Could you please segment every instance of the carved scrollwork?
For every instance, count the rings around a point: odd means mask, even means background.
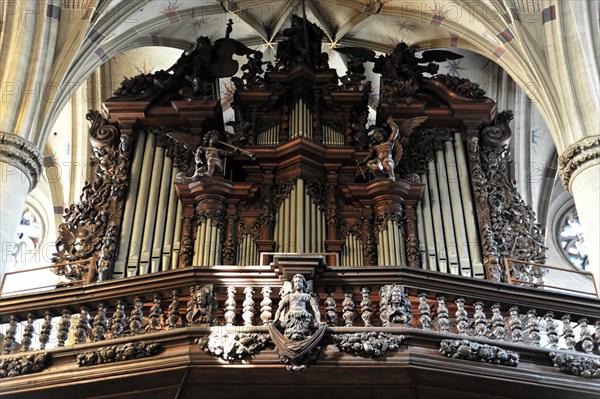
[[[52,357],[51,354],[44,352],[45,353],[30,354],[25,356],[13,357],[4,357],[0,359],[0,378],[14,377],[29,374],[40,372],[50,365]]]
[[[404,336],[380,332],[360,332],[351,334],[333,334],[332,338],[338,349],[344,352],[363,357],[373,358],[380,357],[390,352],[397,350],[404,341]]]
[[[232,361],[252,356],[257,352],[264,348],[269,341],[269,334],[225,332],[215,331],[208,336],[203,338],[196,339],[195,343],[202,349],[214,356],[219,357],[227,361]]]
[[[377,206],[375,218],[375,235],[379,235],[379,232],[387,230],[387,225],[388,221],[394,222],[400,226],[403,224],[404,216],[404,211],[403,206],[400,202],[391,200],[377,202]]]
[[[466,360],[516,367],[519,362],[519,354],[494,346],[485,344],[481,344],[467,340],[442,340],[440,344],[440,352],[443,356]]]
[[[255,241],[259,239],[259,236],[261,225],[258,221],[253,223],[249,223],[247,219],[241,219],[238,224],[237,227],[238,240],[242,240],[246,235],[250,235]]]
[[[546,259],[544,241],[541,227],[536,221],[535,213],[529,205],[525,204],[517,190],[514,182],[509,179],[508,167],[510,160],[510,155],[508,147],[501,144],[512,135],[508,124],[512,118],[512,112],[507,111],[499,114],[493,124],[480,130],[479,156],[481,161],[480,171],[474,182],[476,197],[479,201],[485,196],[485,205],[489,210],[489,217],[491,236],[483,238],[484,256],[490,256],[494,259],[498,253],[498,261],[489,260],[488,270],[493,279],[498,273],[502,273],[500,266],[507,257],[527,262],[544,263]],[[522,281],[540,282],[546,270],[533,270],[525,265],[513,264],[511,272],[515,277]],[[488,227],[484,226],[483,233],[489,233]]]
[[[274,192],[274,205],[275,209],[279,209],[284,200],[288,197],[291,191],[295,186],[296,180],[297,182],[298,177],[293,177],[295,178],[288,179],[280,182],[275,185]]]
[[[136,342],[132,342],[120,345],[113,345],[99,348],[93,351],[81,353],[77,355],[77,366],[82,367],[91,366],[101,364],[132,360],[154,356],[158,354],[162,349],[159,343],[143,341]]]
[[[318,208],[322,212],[326,211],[325,203],[326,193],[326,185],[323,183],[315,179],[313,179],[305,182],[305,189],[307,194],[309,195],[313,202]]]
[[[552,352],[549,355],[553,362],[555,368],[559,369],[561,372],[585,378],[600,378],[600,359],[596,357],[578,356],[569,354]]]
[[[118,248],[119,219],[122,211],[124,196],[128,186],[127,179],[129,164],[129,137],[121,134],[117,126],[109,123],[98,111],[89,111],[86,117],[90,123],[89,133],[93,151],[90,163],[96,167],[94,183],[85,183],[79,203],[70,205],[64,215],[64,222],[60,225],[56,247],[57,251],[53,258],[53,262],[71,262],[96,257],[100,262],[98,267],[102,275],[97,276],[97,271],[89,271],[86,267],[79,265],[66,269],[56,269],[56,273],[65,274],[67,278],[75,280],[86,279],[92,281],[98,277],[102,280],[110,277],[112,267]]]
[[[406,137],[402,137],[400,141],[404,150],[403,154],[398,167],[400,176],[405,178],[414,174],[421,175],[427,174],[429,161],[434,160],[435,152],[443,148],[443,142],[452,140],[456,130],[448,128],[417,128],[411,134]]]

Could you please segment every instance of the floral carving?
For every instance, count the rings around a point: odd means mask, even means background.
[[[269,334],[225,332],[215,331],[206,337],[200,338],[195,341],[198,346],[214,356],[219,357],[227,361],[231,361],[254,355],[258,351],[264,348],[269,341]]]
[[[332,338],[337,347],[344,352],[359,356],[373,358],[382,356],[388,352],[394,351],[398,349],[404,340],[404,336],[385,333],[383,332],[361,332],[352,334],[333,334]]]
[[[12,377],[35,373],[43,371],[51,362],[51,355],[48,353],[38,353],[36,354],[30,354],[25,356],[15,357],[7,357],[0,359],[0,378]]]
[[[161,350],[161,345],[155,342],[139,341],[137,342],[132,342],[121,345],[113,345],[99,348],[95,350],[78,354],[77,359],[77,365],[80,367],[91,366],[101,364],[145,358],[157,355]]]
[[[433,79],[442,83],[452,91],[460,95],[460,96],[475,99],[481,99],[485,97],[486,92],[480,88],[478,84],[470,81],[469,79],[453,76],[446,74],[437,74]]]
[[[559,369],[561,372],[585,378],[600,378],[600,359],[591,357],[581,356],[576,356],[569,354],[553,352],[549,354],[549,355],[553,362],[555,368]]]
[[[519,354],[494,346],[485,344],[481,344],[467,340],[442,340],[440,346],[440,352],[443,356],[466,360],[516,367],[519,362]]]
[[[559,173],[564,186],[569,190],[570,183],[575,172],[579,169],[583,169],[582,166],[589,162],[591,166],[592,161],[597,160],[600,156],[600,135],[598,136],[587,137],[570,146],[562,153],[558,159]]]

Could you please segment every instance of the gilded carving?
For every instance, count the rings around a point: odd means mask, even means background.
[[[519,354],[511,351],[505,350],[496,346],[474,342],[467,340],[442,340],[440,346],[439,352],[444,356],[453,358],[501,365],[506,366],[517,367],[519,360]]]
[[[380,357],[389,352],[398,350],[404,340],[404,336],[380,332],[362,332],[350,334],[333,334],[332,338],[339,350],[348,353],[358,356],[372,358]]]
[[[77,355],[77,365],[80,367],[84,367],[116,362],[125,361],[155,356],[162,350],[160,343],[144,341],[139,341],[137,342],[131,342],[120,345],[113,345],[99,348],[93,351],[81,353]]]

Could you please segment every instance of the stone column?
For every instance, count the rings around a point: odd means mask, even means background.
[[[594,274],[596,285],[600,287],[600,237],[600,136],[589,136],[568,147],[560,156],[558,160],[559,172],[563,183],[573,196],[583,233],[589,260],[590,271]]]
[[[14,134],[0,132],[0,280],[9,267],[10,255],[14,252],[17,230],[21,220],[21,215],[28,193],[37,185],[43,169],[43,161],[40,153],[34,144]]]

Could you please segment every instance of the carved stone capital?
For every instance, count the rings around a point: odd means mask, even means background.
[[[570,186],[575,176],[582,171],[591,166],[600,164],[600,135],[586,137],[568,147],[558,158],[558,171],[564,186],[570,191]]]
[[[26,175],[29,181],[30,185],[29,191],[33,190],[39,181],[43,168],[43,159],[41,153],[34,144],[19,136],[10,133],[0,132],[0,162],[11,165],[17,168]]]

